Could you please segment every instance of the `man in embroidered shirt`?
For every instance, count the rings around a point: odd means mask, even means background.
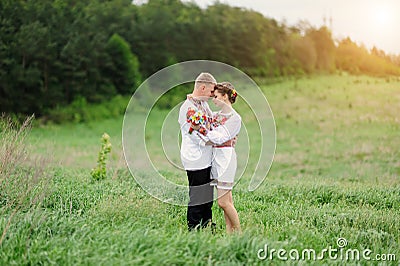
[[[215,79],[210,73],[201,73],[196,79],[194,89],[192,94],[187,95],[187,99],[182,105],[180,109],[178,121],[180,125],[182,138],[181,151],[181,157],[182,163],[187,173],[189,184],[189,200],[187,214],[187,219],[188,229],[191,230],[199,226],[206,227],[212,220],[213,188],[210,184],[211,178],[210,174],[211,170],[212,152],[212,145],[206,145],[197,132],[189,133],[191,125],[187,120],[187,113],[190,108],[197,110],[203,113],[208,117],[212,117],[212,112],[207,103],[208,99],[213,96],[214,86],[217,84]]]

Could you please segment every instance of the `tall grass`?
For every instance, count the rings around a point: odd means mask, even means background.
[[[10,118],[3,115],[0,120],[0,134],[1,138],[0,153],[0,212],[2,217],[5,218],[5,223],[0,226],[1,233],[0,242],[0,247],[6,238],[8,230],[12,224],[14,216],[19,213],[25,213],[27,217],[33,213],[40,206],[43,199],[49,183],[50,177],[45,171],[46,170],[47,160],[42,157],[37,157],[33,156],[27,152],[27,137],[30,131],[34,116],[29,117],[20,125]]]
[[[123,163],[119,163],[121,144],[117,141],[121,134],[121,118],[83,124],[54,125],[33,129],[28,141],[35,144],[34,153],[43,155],[49,149],[54,147],[57,162],[50,171],[52,177],[40,208],[16,211],[0,249],[0,265],[37,265],[47,264],[62,265],[238,265],[335,264],[369,264],[398,265],[400,257],[400,153],[399,120],[400,106],[395,104],[400,95],[400,82],[366,77],[327,76],[261,86],[272,107],[277,125],[277,150],[271,171],[260,188],[250,194],[246,189],[250,176],[245,174],[234,189],[233,196],[243,229],[243,234],[230,236],[225,235],[223,212],[214,204],[213,219],[217,224],[216,233],[212,234],[210,230],[189,233],[186,229],[186,208],[182,206],[171,206],[152,198],[133,179]],[[396,260],[383,262],[373,261],[346,261],[325,259],[321,261],[260,260],[256,253],[266,245],[275,249],[313,249],[319,251],[330,246],[336,249],[339,236],[348,240],[348,248],[371,249],[374,254],[396,254]],[[115,168],[112,177],[94,183],[89,170],[95,165],[98,151],[98,137],[107,130],[113,140],[112,164]],[[158,111],[149,119],[155,119],[148,129],[149,153],[162,169],[162,150],[153,149],[159,141],[158,130],[163,121],[163,111]],[[167,169],[162,172],[169,181],[186,182],[185,173]],[[6,227],[12,208],[0,217],[0,229]]]

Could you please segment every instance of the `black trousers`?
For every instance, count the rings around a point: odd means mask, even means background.
[[[189,200],[187,214],[187,219],[188,229],[191,230],[198,226],[205,227],[212,219],[213,192],[213,187],[209,185],[211,181],[210,177],[211,171],[211,167],[199,170],[187,170],[187,174],[189,183]]]

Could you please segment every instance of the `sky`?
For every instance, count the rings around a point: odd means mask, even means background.
[[[234,6],[247,8],[261,13],[266,17],[275,19],[279,22],[284,22],[289,26],[295,25],[301,20],[307,20],[312,26],[317,27],[324,25],[324,16],[326,19],[326,25],[330,26],[329,20],[332,18],[332,29],[333,38],[339,40],[349,36],[355,42],[360,45],[362,44],[369,49],[374,46],[388,53],[400,55],[400,0],[221,0],[218,2]],[[205,8],[215,2],[214,0],[183,0],[183,2],[194,2],[201,7]]]

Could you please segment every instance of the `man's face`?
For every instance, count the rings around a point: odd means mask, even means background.
[[[214,88],[216,84],[214,83],[203,83],[199,89],[198,92],[197,97],[201,98],[202,100],[206,101],[210,98],[214,97]]]
[[[214,83],[207,83],[205,91],[205,96],[206,96],[210,98],[214,97],[214,88],[216,84]]]

